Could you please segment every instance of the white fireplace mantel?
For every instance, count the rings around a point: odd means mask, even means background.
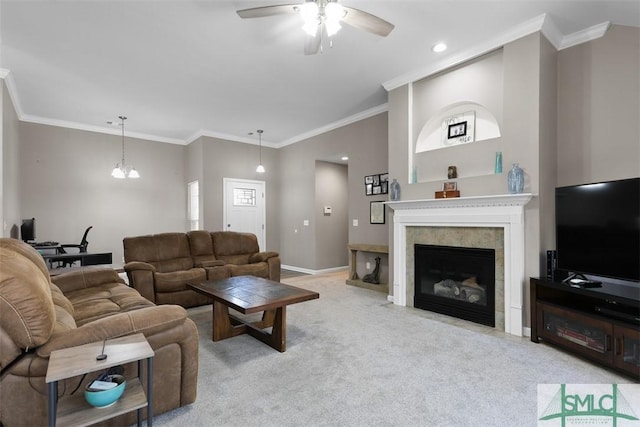
[[[386,202],[389,207],[394,210],[393,231],[393,303],[403,306],[407,305],[406,227],[502,227],[504,231],[504,267],[505,287],[504,291],[505,323],[505,332],[519,336],[523,336],[523,292],[525,281],[524,207],[534,196],[527,194],[496,195],[447,199],[429,199]]]

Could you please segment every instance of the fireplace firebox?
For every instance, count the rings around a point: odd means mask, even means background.
[[[415,270],[415,284],[414,307],[452,316],[490,326],[495,327],[495,250],[491,249],[416,244],[414,248]]]

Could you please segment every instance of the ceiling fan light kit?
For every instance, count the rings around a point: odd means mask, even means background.
[[[312,55],[322,51],[322,40],[324,32],[330,38],[336,34],[342,27],[341,23],[345,23],[351,26],[380,36],[385,37],[393,30],[394,25],[378,17],[360,10],[341,5],[337,0],[308,0],[303,3],[298,4],[267,6],[238,10],[237,14],[243,19],[264,17],[276,15],[295,13],[300,15],[304,23],[302,28],[308,37],[305,43],[305,54]]]

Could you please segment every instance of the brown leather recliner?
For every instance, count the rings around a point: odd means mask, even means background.
[[[208,280],[217,280],[239,275],[251,275],[279,282],[281,264],[278,252],[260,252],[256,235],[250,233],[228,232],[213,232],[199,230],[186,233],[169,233],[123,238],[125,264],[124,268],[127,273],[130,285],[139,291],[144,297],[157,304],[179,304],[185,308],[212,303],[211,299],[188,288],[186,283],[196,283]]]
[[[0,245],[0,422],[4,427],[47,425],[47,385],[45,381],[49,357],[52,351],[142,332],[154,350],[154,414],[159,414],[194,402],[196,397],[198,365],[198,333],[194,323],[188,317],[184,308],[174,305],[156,306],[124,283],[113,269],[95,269],[63,274],[55,277],[52,282],[42,257],[30,246],[18,240],[1,238]],[[59,381],[59,396],[63,397],[73,392],[82,393],[83,387],[100,373],[91,373]],[[136,411],[107,421],[106,425],[128,425],[135,422]],[[124,366],[124,377],[133,378],[138,376],[136,362]]]

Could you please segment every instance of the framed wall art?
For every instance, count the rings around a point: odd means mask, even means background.
[[[377,174],[365,176],[364,180],[365,186],[365,194],[368,196],[373,195],[388,194],[388,173],[384,173],[380,174]]]
[[[370,204],[370,224],[385,224],[385,206],[383,201],[371,201]]]

